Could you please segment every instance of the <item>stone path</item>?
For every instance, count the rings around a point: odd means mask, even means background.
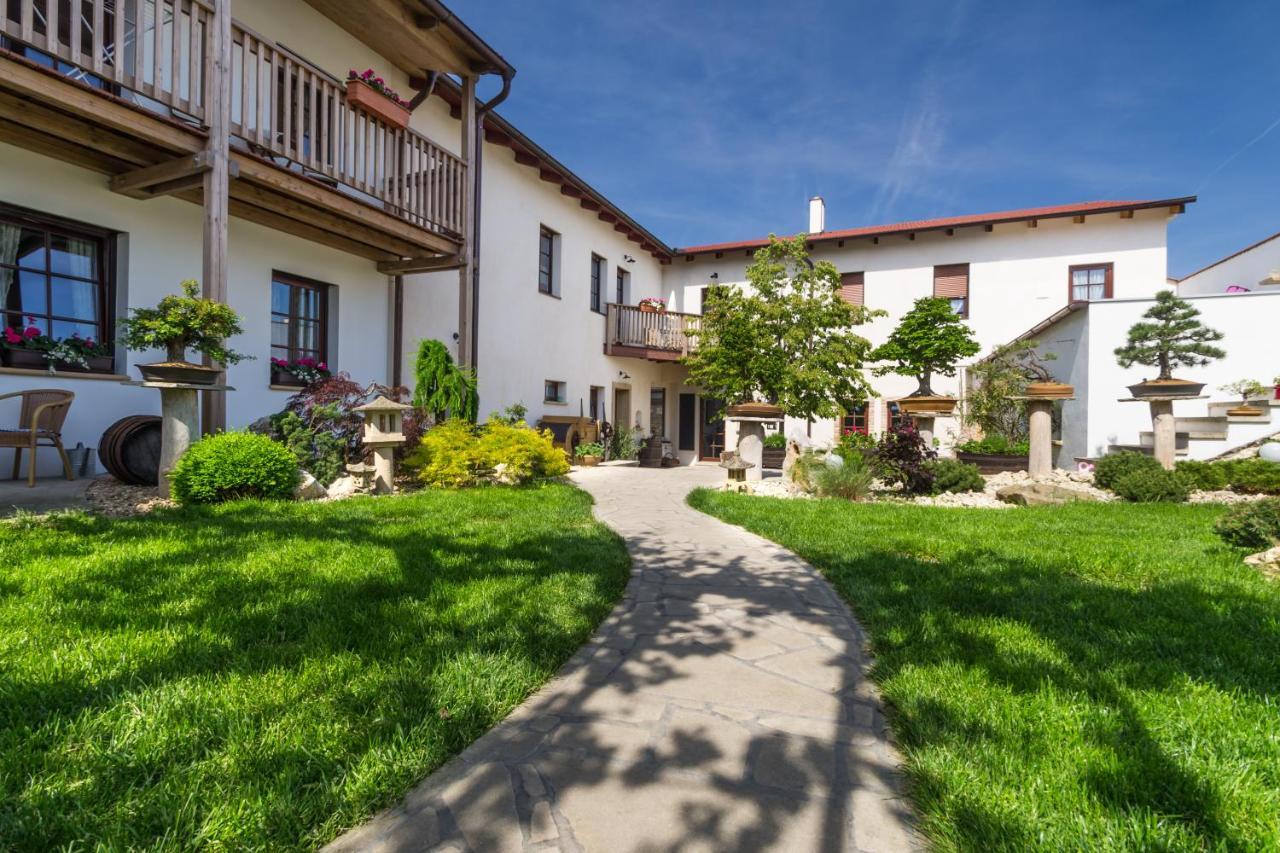
[[[332,851],[456,850],[461,851],[908,850],[918,846],[877,694],[864,675],[866,663],[860,629],[836,594],[810,566],[783,548],[690,509],[683,500],[691,488],[723,481],[718,466],[679,469],[596,468],[579,471],[572,478],[596,497],[598,517],[625,537],[634,561],[633,577],[622,603],[554,680],[504,721],[411,792],[402,804],[333,842]]]

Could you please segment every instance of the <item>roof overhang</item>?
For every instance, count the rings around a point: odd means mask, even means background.
[[[1070,217],[1082,222],[1085,216],[1113,213],[1131,213],[1138,210],[1168,208],[1171,216],[1185,212],[1185,206],[1196,201],[1195,195],[1167,199],[1132,201],[1101,201],[924,220],[837,230],[808,235],[807,240],[810,244],[904,234],[914,239],[914,234],[938,231],[952,232],[960,228],[982,226],[989,230],[996,225],[1020,222],[1034,223],[1040,220]],[[688,257],[701,254],[743,250],[754,250],[768,245],[770,238],[678,248],[675,253]]]
[[[439,0],[365,0],[356,4],[343,0],[306,0],[309,4],[409,74],[414,75],[430,70],[463,76],[494,74],[509,78],[515,74],[515,69]]]

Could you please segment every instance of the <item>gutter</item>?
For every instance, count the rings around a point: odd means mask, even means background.
[[[484,126],[486,116],[509,96],[514,69],[502,76],[502,87],[497,95],[477,107],[475,133],[474,182],[475,188],[473,210],[471,255],[470,260],[472,303],[470,345],[470,366],[473,371],[477,370],[478,359],[480,287],[481,227],[483,153],[485,143]]]
[[[485,59],[488,64],[472,69],[479,73],[491,73],[500,74],[506,81],[515,75],[515,68],[463,22],[455,13],[438,0],[418,0],[419,4],[427,9],[432,16],[436,18]]]

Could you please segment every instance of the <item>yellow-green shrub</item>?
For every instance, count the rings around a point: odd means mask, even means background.
[[[522,483],[535,478],[560,476],[569,472],[569,464],[564,452],[555,447],[550,431],[537,431],[525,425],[495,420],[479,427],[458,419],[452,419],[426,432],[418,448],[406,459],[406,464],[417,471],[417,476],[426,485],[444,487],[465,487],[487,482]]]

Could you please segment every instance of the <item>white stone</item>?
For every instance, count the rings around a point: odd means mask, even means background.
[[[319,483],[314,476],[307,472],[300,472],[299,482],[295,490],[295,500],[320,500],[330,496],[324,486]]]
[[[1280,463],[1280,443],[1276,442],[1269,442],[1261,447],[1258,452],[1259,457],[1268,461]]]
[[[354,476],[345,476],[334,481],[327,489],[329,499],[342,499],[351,497],[359,493],[359,488],[358,482]]]
[[[761,480],[763,463],[763,441],[761,437],[753,433],[749,433],[740,440],[738,447],[738,452],[743,461],[750,463],[753,467],[747,469],[745,475],[748,482],[756,482]]]

